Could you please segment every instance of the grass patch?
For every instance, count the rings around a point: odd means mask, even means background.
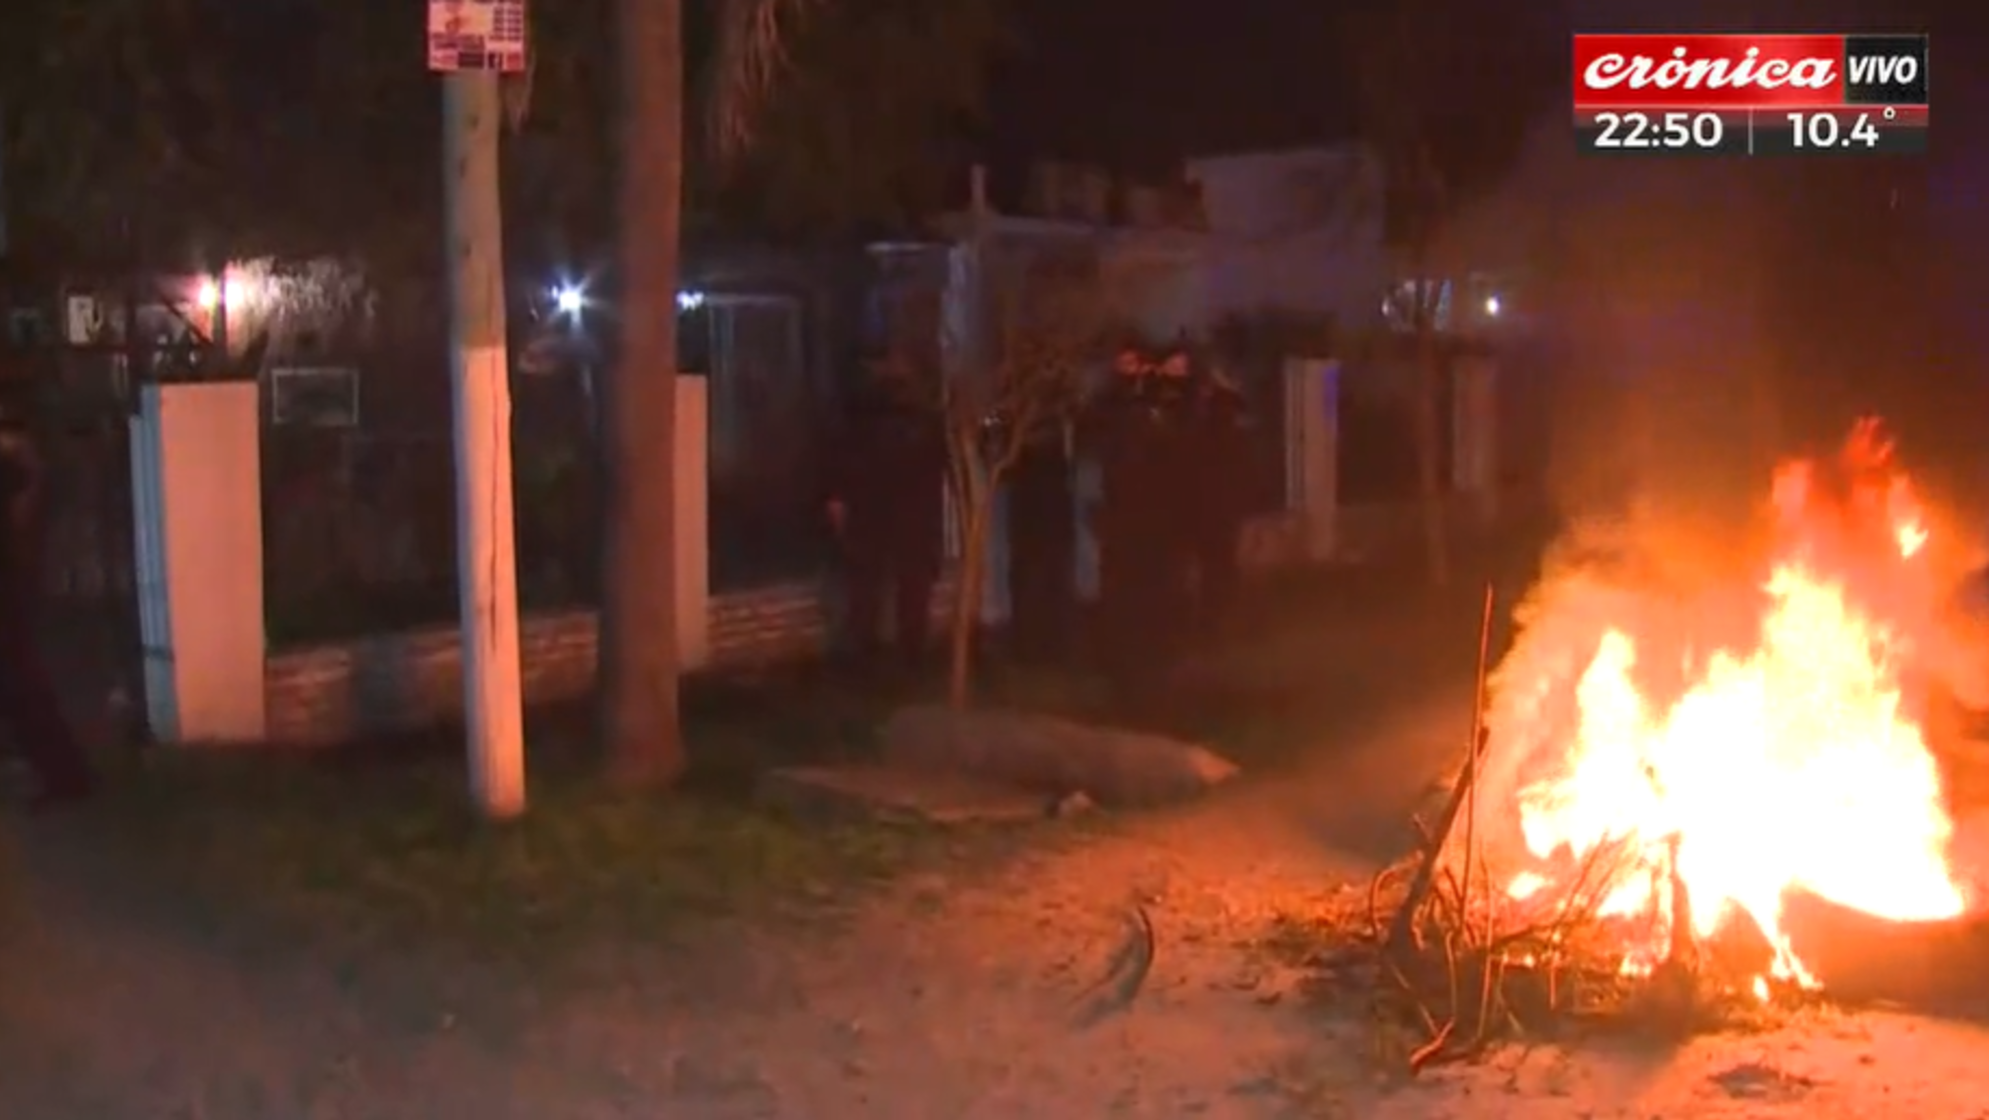
[[[118,768],[83,832],[104,841],[116,873],[181,908],[198,907],[212,921],[358,950],[391,945],[440,945],[490,957],[545,963],[612,941],[657,938],[728,917],[820,918],[849,908],[904,873],[943,863],[947,869],[981,868],[1042,840],[1046,829],[1030,827],[940,828],[907,823],[800,820],[755,801],[756,779],[772,766],[861,758],[873,749],[876,723],[891,709],[924,693],[920,682],[854,683],[815,668],[754,679],[698,682],[685,689],[684,722],[692,770],[677,789],[640,795],[617,791],[601,782],[590,705],[570,705],[529,713],[530,809],[521,821],[495,825],[477,818],[468,803],[460,730],[393,737],[321,754],[159,751]]]
[[[291,758],[174,758],[127,777],[100,811],[103,830],[153,883],[217,911],[274,924],[288,934],[323,935],[370,944],[418,938],[498,953],[555,954],[601,937],[666,935],[684,923],[783,904],[836,901],[912,866],[939,845],[929,830],[878,825],[832,827],[802,824],[736,799],[692,791],[638,796],[617,794],[575,775],[542,775],[535,783],[533,808],[522,821],[496,826],[476,819],[466,804],[460,768],[431,762],[390,768],[336,769]]]

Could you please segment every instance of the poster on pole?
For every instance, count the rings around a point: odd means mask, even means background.
[[[527,47],[526,0],[427,0],[427,49],[429,70],[440,73],[477,72],[521,73],[526,69]]]

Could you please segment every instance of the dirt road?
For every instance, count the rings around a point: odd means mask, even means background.
[[[1376,1077],[1355,997],[1336,1012],[1305,997],[1262,945],[1286,921],[1359,882],[1422,781],[1460,738],[1462,697],[1439,697],[1379,726],[1306,776],[1259,782],[1191,810],[1149,818],[999,870],[931,871],[851,910],[844,921],[711,928],[686,943],[604,946],[589,984],[555,990],[413,955],[337,961],[236,941],[212,923],[76,854],[88,845],[66,825],[37,825],[25,843],[30,903],[0,991],[0,1115],[13,1120],[594,1120],[615,1117],[727,1118],[1290,1117],[1717,1117],[1986,1116],[1979,1068],[1989,1037],[1978,1027],[1884,1015],[1831,1015],[1770,1035],[1702,1039],[1680,1048],[1520,1052],[1399,1087]],[[1093,1020],[1080,999],[1120,941],[1127,904],[1137,899],[1153,917],[1158,947],[1150,976],[1129,1009]]]

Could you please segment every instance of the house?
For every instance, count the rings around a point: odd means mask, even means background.
[[[1526,364],[1517,356],[1532,310],[1520,284],[1525,257],[1480,252],[1477,244],[1444,245],[1434,275],[1418,277],[1386,235],[1385,170],[1376,155],[1360,143],[1201,157],[1185,161],[1184,177],[1199,193],[1208,232],[1202,251],[1203,320],[1210,328],[1241,327],[1223,345],[1256,381],[1312,347],[1342,361],[1336,392],[1336,486],[1340,503],[1381,509],[1411,503],[1420,489],[1415,417],[1420,362],[1408,339],[1418,295],[1431,294],[1448,376],[1438,386],[1438,408],[1451,419],[1451,438],[1441,445],[1439,468],[1460,494],[1503,485],[1519,460],[1493,447],[1530,442],[1538,409],[1520,376],[1476,377],[1465,372]],[[1520,438],[1492,442],[1491,430],[1515,432]]]
[[[1033,166],[1018,208],[1003,211],[994,205],[984,176],[977,174],[969,208],[937,217],[932,227],[947,242],[964,247],[979,238],[1003,259],[1018,260],[1060,255],[1081,257],[1094,263],[1101,291],[1109,293],[1112,311],[1132,333],[1157,344],[1185,334],[1198,334],[1207,324],[1204,262],[1208,237],[1192,199],[1169,185],[1128,180],[1091,167],[1046,163]]]
[[[1382,173],[1378,161],[1363,147],[1349,145],[1202,157],[1185,161],[1184,177],[1199,193],[1208,233],[1202,268],[1203,314],[1211,325],[1228,317],[1269,313],[1332,321],[1343,330],[1362,330],[1377,325],[1391,276],[1391,263],[1383,240]]]

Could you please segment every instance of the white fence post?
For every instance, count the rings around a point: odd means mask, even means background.
[[[139,414],[130,420],[137,576],[148,723],[154,739],[163,743],[253,743],[265,738],[265,639],[259,388],[255,382],[148,385],[142,389]]]

